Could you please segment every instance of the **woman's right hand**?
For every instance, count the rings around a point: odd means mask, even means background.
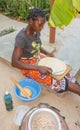
[[[47,75],[52,74],[52,69],[44,66],[38,66],[38,69],[40,73],[45,74]]]

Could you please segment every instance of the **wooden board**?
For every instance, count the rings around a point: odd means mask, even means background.
[[[51,76],[57,80],[60,80],[64,78],[66,74],[70,72],[72,69],[72,67],[66,64],[67,67],[64,73],[60,75],[53,75],[55,74],[51,75]],[[43,59],[41,58],[46,58],[46,56],[44,54],[40,53],[40,58]]]
[[[68,65],[67,64],[67,68],[63,74],[59,75],[54,75],[54,74],[51,76],[57,80],[60,80],[64,78],[66,74],[70,72],[72,69],[72,67]]]

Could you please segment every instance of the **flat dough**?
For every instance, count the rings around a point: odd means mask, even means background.
[[[49,67],[52,68],[53,72],[53,74],[58,75],[60,75],[64,73],[67,68],[66,64],[62,61],[56,58],[50,57],[45,57],[47,58],[40,59],[39,63],[38,64],[38,65],[43,66]]]
[[[29,97],[32,95],[32,91],[28,88],[24,88],[24,90],[28,93]],[[24,97],[25,97],[23,93],[21,92],[20,91],[20,95]]]

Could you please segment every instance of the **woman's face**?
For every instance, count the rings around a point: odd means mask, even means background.
[[[46,21],[46,18],[44,17],[40,17],[35,20],[32,20],[32,23],[30,25],[34,32],[40,32],[42,29]]]

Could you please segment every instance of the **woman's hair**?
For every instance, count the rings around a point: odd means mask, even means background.
[[[34,20],[38,19],[40,17],[46,17],[45,13],[46,12],[39,8],[33,8],[32,10],[31,8],[29,15],[27,16],[27,20],[31,19]]]

